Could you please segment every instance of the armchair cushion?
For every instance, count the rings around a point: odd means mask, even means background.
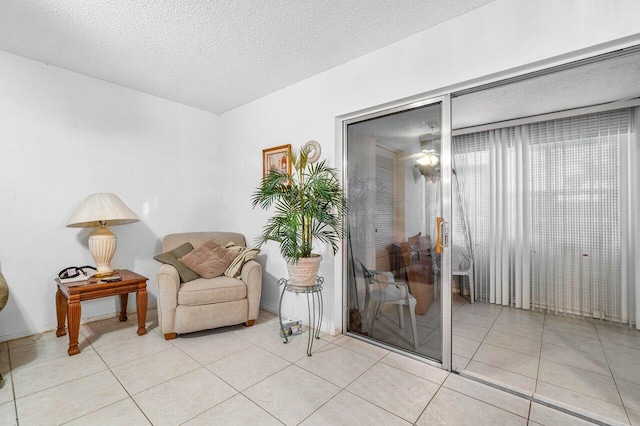
[[[179,259],[185,264],[185,265],[207,279],[221,276],[234,259],[238,256],[239,252],[235,250],[224,247],[218,244],[214,239],[210,239],[200,246]]]
[[[223,276],[220,276],[214,279],[207,279],[201,278],[182,285],[178,293],[178,304],[190,306],[203,305],[228,302],[247,299],[247,286],[240,280]]]
[[[179,259],[195,249],[193,245],[187,242],[170,251],[154,256],[154,259],[162,263],[174,266],[178,272],[181,282],[188,282],[200,278],[200,275],[196,272],[190,269],[182,262]]]

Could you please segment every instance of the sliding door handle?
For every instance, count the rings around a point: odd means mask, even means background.
[[[442,247],[448,247],[449,245],[449,223],[443,220],[440,224],[440,228],[441,242]]]

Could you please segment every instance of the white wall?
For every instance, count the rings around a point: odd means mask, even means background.
[[[6,53],[0,53],[0,267],[10,286],[10,300],[0,315],[0,342],[54,328],[56,323],[54,277],[64,266],[94,264],[86,246],[89,230],[64,227],[76,206],[92,192],[114,192],[142,219],[139,223],[111,228],[118,238],[118,248],[111,267],[133,269],[149,278],[149,306],[156,304],[155,272],[159,264],[151,257],[161,251],[161,239],[166,233],[205,229],[220,229],[216,222],[218,205],[218,117],[213,114]],[[110,315],[119,309],[115,297],[82,303],[82,320]],[[135,299],[131,296],[129,308],[135,310]]]
[[[541,68],[628,44],[639,44],[640,20],[640,2],[632,0],[617,1],[614,8],[609,0],[555,0],[529,1],[498,0],[455,19],[291,86],[222,115],[221,124],[223,146],[220,158],[234,159],[221,164],[223,171],[233,176],[233,184],[220,188],[222,199],[238,199],[239,203],[228,205],[220,220],[223,227],[244,232],[250,241],[259,234],[270,213],[251,209],[249,197],[261,178],[261,149],[288,143],[298,147],[311,138],[321,142],[324,158],[337,167],[342,167],[341,139],[336,129],[336,117],[406,97],[428,92],[435,93],[446,87],[492,75],[493,79],[519,73],[526,68]],[[325,277],[325,332],[341,329],[341,257],[332,258],[324,247],[319,251],[326,257],[319,273]],[[271,243],[264,246],[263,259],[266,265],[262,305],[273,307],[279,294],[274,281],[287,273],[276,244]],[[290,296],[285,303],[285,313],[305,315],[306,308]]]
[[[341,168],[341,141],[336,132],[336,117],[424,92],[441,92],[443,88],[491,75],[493,79],[522,72],[523,68],[538,68],[640,42],[640,1],[617,0],[613,8],[609,0],[517,0],[498,0],[458,18],[296,84],[217,117],[198,110],[5,53],[0,53],[0,268],[11,286],[10,302],[0,314],[0,341],[55,328],[54,276],[63,266],[92,263],[86,245],[87,231],[64,227],[78,202],[93,192],[116,192],[142,219],[140,223],[112,228],[120,240],[113,266],[131,268],[150,277],[150,304],[155,304],[155,271],[158,265],[151,257],[160,251],[160,240],[166,233],[193,230],[235,230],[244,233],[250,242],[256,238],[269,213],[251,209],[250,198],[262,175],[261,149],[287,143],[298,147],[310,139],[318,140],[329,163]],[[319,272],[326,278],[324,331],[341,329],[341,259],[320,248],[326,259]],[[265,245],[261,260],[266,266],[262,304],[273,309],[279,293],[274,281],[287,273],[276,244]],[[113,314],[117,309],[115,298],[83,303],[83,319]],[[306,307],[291,296],[284,311],[305,316]]]

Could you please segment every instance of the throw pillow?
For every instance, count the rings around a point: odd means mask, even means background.
[[[215,240],[211,239],[181,258],[180,259],[187,267],[193,270],[205,278],[213,278],[221,276],[234,259],[238,256],[239,252],[219,245]]]
[[[254,248],[249,248],[240,246],[236,246],[232,243],[228,243],[226,247],[231,250],[235,250],[238,251],[238,255],[231,263],[225,271],[224,275],[229,277],[236,278],[240,277],[242,268],[244,264],[250,260],[254,259],[261,250]]]
[[[179,259],[195,249],[191,243],[184,243],[184,244],[170,251],[154,256],[154,259],[162,263],[169,264],[175,267],[180,277],[180,282],[188,282],[200,278],[200,275],[187,267]]]

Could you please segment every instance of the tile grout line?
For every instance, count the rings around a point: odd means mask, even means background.
[[[38,391],[28,395],[22,396],[25,397],[40,392],[51,389],[58,386],[73,382],[74,381],[86,378],[105,371],[109,371],[114,377],[128,396],[105,406],[99,408],[88,413],[86,413],[78,417],[73,418],[63,423],[65,424],[100,410],[104,408],[126,399],[131,399],[135,403],[126,389],[120,382],[111,369],[99,353],[95,348],[92,343],[83,332],[80,332],[89,344],[88,346],[92,349],[104,364],[106,368],[102,370],[94,372],[85,376],[79,377],[69,381],[58,384],[48,388],[42,389]],[[17,412],[17,405],[16,408],[16,421],[19,423]],[[63,358],[63,356],[59,357],[56,357],[50,360],[52,360]],[[29,345],[34,345],[40,342],[35,342]],[[15,397],[15,390],[14,392],[14,399]],[[63,336],[57,336],[58,338]]]
[[[117,376],[103,358],[101,354],[96,350],[91,341],[85,336],[85,340],[89,341],[90,345],[105,365],[110,373],[112,374],[116,381],[117,381],[128,396],[128,397],[135,405],[150,424],[153,424],[147,415],[138,404],[137,402],[129,392]],[[108,406],[113,404],[110,404],[106,406],[93,411],[93,413]],[[78,419],[85,416],[79,416]],[[92,414],[88,413],[84,415]],[[73,419],[69,421],[76,420]],[[115,402],[122,401],[120,400]]]
[[[594,421],[601,424],[601,422],[589,417],[582,415],[579,413],[568,410],[561,407],[556,406],[550,403],[542,401],[536,398],[534,393],[534,395],[531,399],[532,403],[535,402],[549,407],[557,410],[565,412],[579,418],[583,418],[590,421]],[[545,312],[543,312],[544,321],[543,322],[543,338],[541,342],[541,351],[542,349],[542,343],[544,339],[544,334],[547,316],[548,314]],[[539,369],[542,359],[540,350],[539,362],[538,373],[536,380],[536,393],[537,391],[537,387],[540,382],[539,377]],[[560,332],[569,334],[580,337],[585,337],[580,335],[569,332],[565,330]],[[589,397],[591,396],[586,395],[576,391],[576,390],[572,389],[562,388],[574,392],[576,392]],[[613,404],[613,403],[599,398],[591,397],[592,398],[604,401]],[[598,374],[593,372],[592,372],[588,371],[591,373]],[[599,341],[600,345],[602,343]],[[564,365],[566,364],[558,363]],[[613,378],[613,375],[610,376]]]
[[[540,349],[538,359],[538,365],[535,382],[534,391],[533,393],[536,394],[538,391],[538,385],[540,381],[539,379],[540,377],[540,370],[542,362],[542,346],[543,348],[545,334],[547,318],[547,313],[543,313],[543,323],[541,340],[540,345]]]
[[[496,322],[502,313],[504,309],[500,309],[500,312],[495,318],[488,329],[486,333],[482,338],[482,340],[480,340],[480,343],[469,359],[469,361],[463,370],[467,368],[469,365],[480,349],[480,348],[491,331]],[[453,312],[451,315],[451,321],[453,327]],[[456,311],[460,309],[460,308],[465,305],[460,305]],[[468,324],[466,321],[459,321]],[[451,352],[453,356],[453,347]],[[457,356],[461,356],[463,355],[459,355]],[[474,325],[475,324],[470,324],[472,325]],[[453,329],[452,332],[453,334]],[[463,336],[458,336],[461,337]],[[475,361],[478,362],[480,361]]]
[[[535,389],[537,392],[537,387],[539,382],[538,378],[539,376],[540,366],[542,359],[541,353],[542,351],[542,343],[544,339],[544,332],[545,328],[544,325],[546,322],[547,313],[544,313],[543,329],[543,333],[541,342],[540,351],[540,355],[536,358],[538,358],[538,372],[537,376],[535,380],[536,385]],[[535,396],[531,398],[532,403],[534,401],[539,403],[542,401],[538,401],[535,397]],[[573,415],[577,417],[580,417],[580,415],[576,415],[576,413],[571,412],[567,411],[568,413]],[[492,326],[489,332],[494,329],[493,328],[493,324]],[[491,343],[484,342],[484,340],[483,340],[482,344],[486,343],[489,344]],[[553,408],[558,409],[557,407],[550,405]],[[497,388],[501,389],[501,386]],[[574,391],[576,390],[568,389]],[[495,326],[495,322],[494,320],[494,324]],[[544,404],[547,405],[549,404]],[[592,420],[594,419],[589,419]]]
[[[19,426],[19,419],[17,405],[17,400],[15,390],[15,381],[13,375],[13,368],[11,360],[11,355],[9,347],[9,345],[7,342],[7,353],[9,364],[9,373],[11,376],[11,383],[13,399],[13,403],[15,412],[15,416],[16,424]]]
[[[618,405],[613,402],[597,397],[582,393],[577,390],[544,381],[539,378],[540,370],[540,365],[542,361],[542,357],[540,356],[538,375],[536,379],[536,386],[533,399],[532,401],[548,406],[555,409],[560,409],[551,403],[544,402],[536,398],[538,391],[538,383],[544,383],[582,395],[588,398],[592,398],[598,400],[614,405]],[[628,420],[628,414],[624,405],[612,372],[611,373],[611,378],[614,379],[614,384],[616,385],[616,389],[620,398],[621,406],[624,410]],[[565,331],[550,329],[553,331],[564,333],[579,337],[585,338],[584,336],[578,335],[565,330]],[[559,411],[563,411],[578,417],[583,416],[576,411],[571,411],[563,409]],[[546,320],[549,313],[545,312],[544,313],[543,342],[544,340],[544,333],[546,329]],[[578,367],[558,362],[556,362],[557,364],[582,370]],[[606,354],[597,334],[597,328],[596,330],[596,336],[598,337],[598,341],[606,358]],[[600,374],[595,372],[587,370],[583,371],[594,374]],[[569,348],[581,352],[588,353],[590,352],[580,351],[574,348]],[[591,419],[591,421],[596,421],[595,419]],[[606,375],[602,375],[603,377],[607,377]],[[581,410],[578,406],[577,409]],[[555,362],[554,360],[549,362]],[[588,419],[588,416],[584,417]],[[607,364],[608,366],[608,359]]]
[[[469,363],[468,361],[467,366],[468,368],[468,364],[472,362],[477,354],[480,348],[485,342],[486,338],[493,329],[494,326],[500,315],[504,312],[504,308],[501,308],[500,312],[493,321],[490,326],[489,329],[476,349],[473,354],[469,359]],[[453,317],[452,319],[452,324],[453,322]],[[478,361],[476,360],[476,362],[480,362]]]
[[[127,395],[128,396],[124,398],[121,400],[115,402],[117,402],[121,401],[127,398],[130,398],[134,403],[147,419],[148,420],[150,421],[146,414],[145,413],[139,405],[138,405],[133,397],[114,373],[113,368],[118,367],[116,366],[112,367],[108,365],[104,359],[96,349],[96,348],[93,344],[88,338],[87,341],[88,342],[90,347],[95,351],[98,356],[105,365],[106,369],[101,371],[105,371],[109,370],[110,372],[119,383],[125,391]],[[232,386],[223,379],[218,376],[214,373],[207,369],[206,366],[194,358],[189,354],[185,352],[182,348],[176,345],[171,342],[172,344],[172,348],[178,349],[179,351],[194,361],[199,367],[203,367],[204,368],[212,374],[219,378],[225,383],[226,383],[235,390],[236,390],[236,392],[233,396],[240,394],[247,398],[250,400],[252,400],[249,398],[241,391]],[[287,364],[283,369],[288,367],[295,364],[276,354],[272,354],[287,363]],[[267,350],[259,346],[252,342],[250,342],[252,347],[256,347],[266,351],[264,352],[268,352]],[[273,415],[258,405],[259,408],[269,414],[270,416],[275,418]],[[105,407],[102,407],[98,409],[91,412],[99,411],[97,410],[101,409]],[[343,349],[348,350],[352,352],[354,352],[347,348],[343,348]],[[82,416],[79,417],[82,417],[91,413],[87,413]],[[216,406],[225,401],[222,401],[221,402],[215,405]],[[328,344],[332,344],[334,343],[328,342],[326,343]],[[206,411],[214,407],[209,407]],[[228,357],[234,354],[229,354],[227,357]],[[373,365],[379,361],[378,359]],[[124,364],[120,364],[118,365],[123,365],[127,363],[122,363]],[[166,380],[168,381],[161,382],[165,383],[170,380]],[[72,419],[68,421],[72,421],[76,419]],[[108,406],[112,405],[114,403],[107,405]],[[304,357],[299,358],[303,360]],[[256,403],[252,401],[253,405],[254,404]],[[187,374],[189,372],[187,372],[183,374]],[[224,400],[228,400],[230,398],[228,398]],[[196,414],[199,415],[203,413],[201,413]],[[323,380],[327,380],[322,378],[321,378]],[[333,346],[337,346],[339,345],[335,345]],[[295,361],[298,362],[299,360]],[[157,353],[159,352],[154,352]],[[136,360],[131,360],[134,361]]]
[[[283,422],[274,415],[265,409],[248,396],[241,392],[239,394],[241,395],[248,400],[253,404],[273,418],[277,421],[283,424],[285,424]],[[231,397],[226,400],[233,398]]]
[[[294,366],[310,374],[341,389],[334,395],[310,413],[299,422],[296,424],[299,424],[303,422],[336,397],[341,391],[346,389],[302,367],[297,365],[296,363],[305,358],[303,357],[292,363],[276,354],[271,353],[275,356],[290,364],[285,367],[279,370],[275,373],[249,386],[246,390],[266,380],[272,376],[292,366]],[[241,394],[249,400],[278,421],[282,423],[282,421],[261,406],[247,395],[244,394],[244,391],[239,391],[240,395]],[[322,349],[329,345],[333,345],[339,347],[339,345],[336,345],[332,342],[326,342],[328,344],[319,349]],[[257,345],[256,346],[268,352],[267,350]],[[376,364],[374,363],[372,366]]]
[[[607,363],[611,376],[614,381],[615,386],[623,408],[627,417],[629,424],[632,424],[628,409],[627,408],[622,397],[618,383],[618,381],[613,373],[613,371],[607,355],[607,353],[601,340],[598,331],[597,327],[593,326],[596,328],[596,334]]]
[[[435,384],[439,387],[438,388],[429,401],[416,420],[413,424],[415,424],[423,414],[438,392],[443,388],[450,390],[466,397],[468,397],[493,407],[500,410],[504,411],[517,416],[526,420],[528,420],[528,416],[526,417],[510,412],[501,407],[487,402],[466,394],[457,391],[449,388],[445,386],[445,382],[449,376],[441,383],[437,383],[433,382],[427,379],[423,379]],[[504,311],[501,309],[499,314],[495,317],[485,336],[481,342],[480,340],[480,344],[484,343],[484,340],[488,334],[493,328],[493,326],[502,312]],[[391,365],[384,364],[403,372],[408,373],[407,371],[401,369]],[[384,363],[383,360],[386,356],[379,360],[379,362]],[[456,372],[450,372],[449,375],[453,373],[457,375],[459,374]],[[531,402],[529,405],[529,411],[531,408]],[[503,391],[500,387],[498,390]],[[417,376],[415,377],[422,378]],[[462,307],[460,306],[458,309]]]
[[[61,425],[65,425],[69,423],[77,420],[96,412],[102,409],[106,408],[123,401],[124,401],[130,398],[135,405],[135,401],[132,400],[131,396],[127,396],[123,398],[106,405],[90,412],[84,414],[78,417],[73,418],[68,420],[63,423],[61,423]],[[142,414],[144,415],[144,411],[143,413],[141,409]]]
[[[416,425],[419,420],[424,414],[427,409],[432,402],[433,400],[443,387],[444,383],[444,380],[438,387],[438,388],[431,397],[414,422],[412,422],[412,425]],[[451,372],[448,373],[451,374]]]
[[[112,405],[125,399],[129,399],[133,402],[150,424],[153,424],[143,409],[139,405],[132,395],[126,388],[117,376],[113,370],[113,368],[126,364],[130,362],[136,361],[136,359],[112,367],[108,365],[102,356],[91,341],[84,332],[81,332],[89,344],[89,345],[94,351],[105,365],[107,369],[96,372],[84,377],[88,377],[97,373],[108,370],[126,393],[127,397],[105,406],[99,408],[89,413],[87,413],[82,416],[69,420],[69,422],[78,419]],[[156,386],[167,382],[178,377],[180,377],[195,370],[191,370],[182,374],[157,384]],[[184,354],[192,359],[199,365],[205,368],[204,366],[194,359],[187,354],[182,351]],[[146,356],[154,355],[163,351],[162,350],[145,355]],[[170,342],[175,349],[182,350],[179,348],[171,342]],[[139,393],[143,392],[149,389],[151,388],[140,391]],[[135,337],[129,338],[134,339]]]
[[[45,391],[50,390],[58,386],[61,386],[70,383],[75,382],[73,381],[84,379],[93,375],[99,373],[109,370],[109,367],[105,364],[105,368],[101,370],[96,371],[65,381],[34,391],[28,394],[23,395],[15,399],[20,399],[28,397]],[[59,360],[64,357],[57,357],[49,361]],[[12,382],[14,382],[13,375],[12,376]],[[15,386],[14,388],[14,398],[15,396]]]
[[[307,372],[340,388],[340,391],[312,412],[301,421],[302,422],[314,414],[329,402],[338,396],[343,391],[347,392],[366,402],[379,408],[404,421],[407,421],[398,415],[389,411],[383,407],[356,394],[348,390],[347,387],[356,381],[369,371],[379,364],[383,364],[386,366],[434,384],[437,385],[439,390],[442,385],[423,378],[389,364],[382,362],[384,358],[390,355],[392,352],[388,351],[384,356],[377,360],[354,379],[344,386],[340,386],[300,366],[293,364]],[[371,359],[373,359],[360,353],[344,347],[340,345],[334,344],[336,346],[361,356]],[[416,420],[417,421],[433,398],[437,392],[437,390],[429,400],[429,401]]]
[[[515,396],[523,399],[530,400],[529,398],[514,391],[507,390],[498,386],[494,386],[482,380],[471,377],[464,376],[457,372],[450,372],[463,379],[470,380],[479,383],[497,390],[501,392]],[[524,419],[529,420],[529,418],[512,412],[492,403],[482,400],[474,396],[469,395],[452,388],[445,386],[445,382],[441,385],[446,389],[457,393],[480,402],[501,410],[517,416]],[[530,403],[529,407],[532,405]]]
[[[285,361],[288,365],[280,369],[271,375],[264,378],[253,384],[243,391],[238,390],[229,383],[220,378],[222,380],[237,391],[239,395],[240,394],[248,399],[257,406],[264,411],[277,420],[281,422],[281,420],[276,417],[271,413],[266,410],[254,401],[247,395],[244,394],[244,391],[262,382],[272,376],[292,366],[299,368],[304,371],[317,377],[320,379],[337,387],[341,390],[324,403],[314,410],[307,416],[300,421],[302,422],[309,417],[315,413],[344,390],[346,391],[346,386],[352,383],[360,377],[367,371],[379,362],[379,361],[374,362],[371,367],[368,368],[355,379],[344,387],[339,386],[323,377],[319,376],[313,372],[308,370],[301,366],[296,363],[306,358],[303,356],[294,362],[289,361],[286,359],[252,342],[249,342],[254,346],[259,348]],[[320,351],[330,345],[343,349],[362,356],[366,356],[358,353],[349,349],[336,344],[333,342],[326,340],[324,342],[328,343],[319,349]],[[202,367],[206,369],[206,365]],[[370,360],[372,358],[366,357]],[[306,330],[309,332],[309,329]],[[229,356],[222,358],[223,359]],[[214,375],[216,374],[212,372]]]
[[[336,396],[344,391],[355,397],[372,405],[394,416],[403,421],[407,421],[405,419],[396,414],[389,411],[383,407],[380,406],[370,401],[369,401],[358,395],[345,388],[340,392],[336,395]]]
[[[357,377],[348,384],[343,387],[340,387],[340,391],[307,416],[305,419],[317,412],[320,408],[324,406],[330,401],[334,399],[341,391],[345,391],[359,398],[365,400],[357,395],[356,395],[346,389],[349,385],[359,378],[373,367],[378,364],[384,364],[389,367],[399,370],[417,377],[422,378],[421,377],[397,367],[385,363],[383,360],[387,357],[394,352],[389,352],[381,358],[376,360],[370,367],[365,370]],[[177,349],[181,352],[186,355],[195,362],[198,366],[203,367],[224,382],[236,390],[236,394],[229,397],[204,411],[203,413],[210,409],[226,401],[236,395],[240,394],[247,398],[254,404],[258,405],[259,408],[267,413],[272,417],[279,421],[281,421],[247,397],[243,392],[236,389],[216,374],[210,370],[208,370],[206,366],[196,360],[190,355],[181,348],[172,343],[172,347]],[[604,350],[603,342],[600,338],[600,334],[596,326],[596,334],[598,338],[599,343],[605,357],[605,360],[615,384],[623,407],[626,411],[627,419],[629,419],[629,413],[624,404],[620,390],[618,386],[618,381],[613,375],[611,364],[609,362],[607,354]],[[556,406],[551,402],[536,399],[535,396],[530,400],[533,402],[550,407],[554,409],[562,412],[566,412],[571,415],[580,418],[584,416],[584,415],[577,414],[568,409],[561,406]],[[19,422],[18,416],[17,405],[17,401],[15,395],[15,382],[13,379],[13,369],[11,361],[11,356],[9,348],[7,343],[7,349],[11,374],[12,382],[13,402],[16,415],[16,421]],[[448,389],[461,394],[472,398],[477,399],[473,397],[454,390],[444,386],[446,379],[440,384],[434,382],[438,387],[431,398],[429,400],[419,416],[418,415],[418,420],[424,413],[427,407],[432,403],[433,399],[438,392],[444,387]],[[267,350],[256,344],[250,341],[252,347],[256,347],[266,351],[270,353],[289,364],[276,372],[276,373],[283,370],[291,365],[297,365],[295,364],[306,357],[302,357],[294,362],[291,362],[280,356]],[[94,345],[87,339],[90,347],[97,353],[99,357],[106,366],[109,371],[115,376],[112,367],[108,366],[100,354],[96,349]],[[538,361],[538,369],[536,377],[536,391],[539,382],[538,378],[540,373],[540,368],[542,359],[541,355],[542,351],[542,344],[541,344],[539,360]],[[491,330],[493,330],[493,327],[504,310],[501,310],[501,313],[496,316],[488,333],[484,337],[480,344],[485,343],[484,341]],[[349,348],[344,347],[340,345],[335,344],[334,341],[329,342],[325,340],[328,345],[333,344],[331,345],[337,346],[360,355],[364,355]],[[124,389],[130,399],[131,398],[138,408],[148,420],[148,418],[146,415],[133,399],[133,396],[125,389]],[[543,328],[542,336],[544,340],[544,335],[546,328],[547,313],[544,313]],[[91,412],[94,412],[106,407],[110,406],[118,402],[122,401],[127,398],[122,398],[124,399],[119,400]],[[529,406],[529,412],[528,416],[530,417],[532,409],[532,403]],[[508,411],[503,409],[492,404],[488,403],[488,404],[493,406],[504,411]],[[115,377],[119,384],[124,388],[124,387],[120,381],[117,377]],[[380,408],[385,411],[389,412],[388,411],[374,403],[372,404]],[[220,359],[228,358],[234,354],[230,354]],[[577,335],[570,332],[566,332],[569,334],[582,337],[584,336]],[[314,375],[315,374],[303,368],[298,366],[300,368]],[[30,344],[31,345],[37,345],[38,341]],[[88,377],[97,373],[96,372],[84,377]],[[584,418],[592,421],[594,420],[588,417]],[[402,418],[392,413],[389,413],[399,418]],[[318,376],[321,379],[326,381],[331,382]],[[202,413],[200,413],[193,417],[201,415]],[[430,382],[432,380],[424,379]],[[552,331],[554,329],[548,329]],[[478,400],[484,403],[484,401]],[[489,345],[491,343],[486,343]],[[368,401],[364,400],[370,403],[372,403]],[[91,414],[88,413],[84,415]],[[73,419],[68,421],[73,421]],[[189,373],[188,372],[182,375]],[[612,343],[606,342],[610,344]],[[474,352],[474,356],[476,355]],[[166,380],[168,381],[172,379]]]
[[[380,360],[384,358],[383,356],[381,359],[376,361],[353,380],[343,387],[334,383],[327,379],[322,377],[315,373],[304,368],[304,367],[297,365],[297,361],[298,362],[305,358],[301,358],[294,363],[291,364],[323,380],[328,382],[335,386],[339,387],[342,389],[344,389],[355,381],[376,365]],[[357,352],[332,343],[328,344],[336,346],[361,356],[371,359],[373,359]],[[322,349],[323,349],[328,345],[324,345]]]
[[[272,414],[265,410],[258,404],[252,400],[241,391],[236,388],[221,377],[210,370],[204,365],[171,341],[169,341],[173,347],[181,352],[186,356],[194,361],[199,367],[164,381],[153,386],[154,387],[168,382],[172,380],[190,373],[200,368],[203,368],[210,373],[233,389],[236,393],[199,413],[181,423],[181,425],[199,416],[232,398],[237,395],[241,395],[249,400],[254,404],[271,416],[275,418]],[[142,408],[141,408],[133,397],[120,381],[110,367],[108,367],[116,379],[128,394],[130,398],[149,422],[151,424],[153,424]],[[229,357],[241,351],[237,351],[213,362],[215,362]],[[242,339],[254,346],[263,349],[259,346],[245,339]],[[137,393],[141,393],[146,391],[152,388],[147,388]],[[153,355],[163,351],[159,351],[148,355]],[[291,364],[278,371],[281,371],[291,365]],[[277,417],[276,420],[280,421]],[[266,378],[260,381],[260,382],[266,379]],[[276,356],[278,355],[272,354]]]
[[[268,376],[250,386],[243,391],[238,389],[218,375],[210,370],[204,365],[190,355],[181,348],[170,341],[173,346],[200,366],[199,368],[203,368],[232,388],[236,393],[223,400],[190,418],[181,423],[181,425],[201,415],[234,397],[240,395],[246,398],[260,409],[281,423],[281,421],[271,413],[262,407],[248,396],[244,394],[244,391],[267,379],[272,376]],[[256,347],[261,349],[283,360],[289,364],[272,374],[273,375],[284,370],[294,364],[285,359],[242,337],[238,336],[238,337],[251,344],[251,347],[244,349],[244,350]],[[241,350],[223,357],[213,362],[213,363],[230,357],[235,354],[242,351]],[[192,370],[181,375],[180,375],[161,383],[165,383],[176,378],[196,370]]]
[[[496,389],[498,390],[530,401],[530,412],[534,403],[545,406],[552,409],[572,416],[584,420],[603,426],[607,426],[608,424],[584,414],[569,409],[557,404],[537,398],[534,394],[528,396],[511,389],[503,387],[490,381],[480,379],[482,378],[462,376],[464,377],[477,382]],[[527,420],[531,421],[529,417]]]

